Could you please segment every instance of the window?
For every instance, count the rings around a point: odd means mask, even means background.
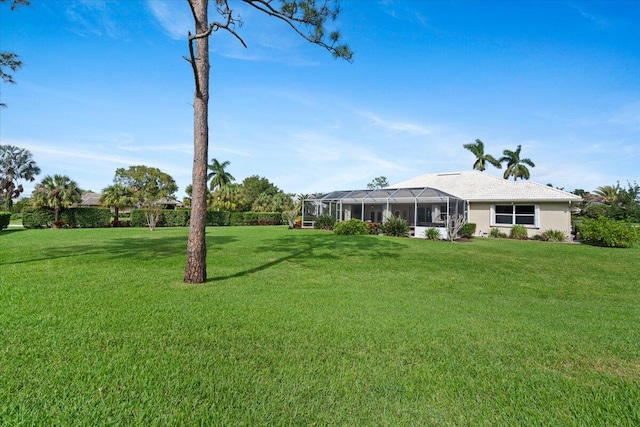
[[[506,225],[512,225],[516,224],[533,226],[537,225],[537,205],[496,205],[492,207],[492,215],[493,223],[497,225],[503,224]]]

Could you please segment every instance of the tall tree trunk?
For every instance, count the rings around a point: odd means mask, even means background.
[[[208,0],[189,0],[194,17],[196,34],[190,37],[191,47],[194,39],[196,44],[195,55],[191,52],[191,60],[194,71],[195,83],[194,112],[194,159],[192,175],[192,199],[189,236],[187,247],[187,259],[184,278],[184,283],[203,283],[206,279],[206,243],[205,239],[206,227],[206,213],[208,142],[208,109],[209,87],[209,51],[208,34],[210,33],[208,21]]]

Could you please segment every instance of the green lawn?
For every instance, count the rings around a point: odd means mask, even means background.
[[[0,232],[0,425],[146,425],[319,425],[424,426],[541,425],[640,426],[640,248],[609,249],[578,245],[486,239],[475,239],[469,243],[452,243],[373,236],[336,236],[326,232],[269,227],[208,228],[208,284],[183,285],[187,229],[170,229],[10,230]]]

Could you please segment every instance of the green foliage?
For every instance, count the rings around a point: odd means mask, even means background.
[[[114,182],[132,190],[131,199],[137,206],[151,207],[156,204],[161,199],[165,198],[170,199],[178,189],[178,187],[172,177],[159,169],[142,165],[131,166],[127,169],[121,168],[116,169]]]
[[[466,238],[472,238],[474,235],[476,231],[476,224],[474,223],[465,223],[462,227],[459,233],[461,237]]]
[[[366,223],[361,220],[356,218],[353,218],[348,220],[339,222],[336,223],[333,228],[333,232],[338,235],[370,235],[369,228]]]
[[[502,232],[500,229],[496,228],[492,228],[490,231],[489,236],[493,238],[506,238],[508,237],[506,233]]]
[[[594,219],[600,217],[609,217],[610,208],[609,206],[601,203],[593,203],[586,206],[582,212],[583,216]]]
[[[133,209],[130,213],[130,219],[131,217],[130,223],[132,227],[144,227],[148,226],[144,210],[142,209]]]
[[[314,223],[314,228],[317,229],[327,230],[331,230],[333,229],[336,222],[336,221],[335,217],[329,214],[324,214],[317,217]]]
[[[438,229],[433,227],[429,227],[426,231],[425,230],[424,237],[428,240],[436,241],[441,239],[440,233]]]
[[[23,214],[22,223],[25,228],[42,228],[51,227],[53,223],[54,219],[54,213],[52,209],[46,208],[39,208],[37,209],[31,208],[23,210]]]
[[[282,224],[282,213],[278,212],[232,212],[230,216],[230,225],[234,226],[269,225],[278,225]]]
[[[208,210],[207,215],[206,224],[209,226],[226,226],[230,225],[231,212],[226,211],[212,210]]]
[[[190,217],[190,209],[186,209],[182,209],[168,210],[163,210],[163,225],[167,227],[185,227],[189,225]]]
[[[408,222],[404,219],[399,217],[392,216],[387,218],[386,218],[382,225],[382,229],[383,233],[389,236],[402,237],[407,237],[409,233],[409,226]]]
[[[509,237],[513,239],[526,240],[528,237],[528,233],[526,227],[520,224],[517,224],[512,227],[511,228],[510,232]]]
[[[8,227],[9,224],[11,219],[11,214],[10,212],[0,211],[0,231]]]
[[[34,188],[32,199],[35,207],[48,207],[54,209],[54,218],[57,220],[62,209],[69,208],[80,202],[82,198],[81,191],[76,182],[70,179],[68,176],[56,174],[52,176],[48,175]]]
[[[143,229],[79,229],[69,233],[29,230],[0,234],[0,323],[2,327],[0,423],[4,426],[178,425],[233,426],[254,425],[473,426],[630,426],[638,424],[638,306],[638,245],[626,250],[607,250],[587,245],[544,245],[508,240],[480,239],[469,245],[432,244],[416,239],[348,238],[314,230],[298,232],[281,227],[220,227],[207,230],[208,264],[215,280],[204,286],[186,287],[181,283],[187,228],[166,228],[152,234]]]
[[[40,173],[40,169],[32,158],[32,154],[29,150],[10,145],[0,145],[0,207],[8,211],[12,210],[13,199],[18,197],[23,193],[24,189],[21,183],[24,180],[30,182],[35,181],[35,176]],[[0,53],[4,59],[5,52]],[[4,70],[2,73],[4,78]]]
[[[382,231],[382,225],[381,223],[373,222],[368,222],[366,223],[369,228],[369,234],[373,235],[377,235],[381,233]]]
[[[69,210],[73,212],[75,226],[79,228],[101,228],[110,226],[111,214],[110,210],[107,208],[73,208]]]
[[[627,248],[640,241],[640,229],[624,222],[618,221],[603,217],[595,219],[586,219],[577,226],[580,234],[580,238],[583,243],[598,246],[608,247]]]
[[[374,178],[371,182],[367,184],[367,188],[371,190],[373,190],[387,187],[390,185],[388,182],[387,178],[384,176],[381,176]]]
[[[562,242],[566,241],[567,237],[565,233],[559,230],[555,230],[551,229],[552,230],[547,230],[543,232],[540,236],[540,239],[544,241],[555,242]]]
[[[519,178],[528,180],[530,177],[530,172],[526,165],[531,167],[535,167],[534,162],[528,158],[520,158],[521,145],[518,145],[515,151],[505,149],[503,152],[503,157],[498,160],[501,163],[507,163],[506,169],[503,175],[504,179],[507,179],[513,175],[514,181]]]

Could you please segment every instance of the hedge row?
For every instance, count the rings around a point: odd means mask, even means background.
[[[211,226],[220,226],[261,225],[279,225],[283,223],[282,214],[278,212],[265,213],[249,212],[207,211],[206,225]],[[188,226],[190,218],[190,209],[177,209],[175,210],[162,210],[157,226],[178,227]],[[147,224],[144,210],[141,209],[131,210],[131,226],[136,227],[146,227]]]
[[[81,228],[101,228],[110,226],[110,222],[111,214],[109,208],[91,208],[77,207],[63,210],[60,214],[60,220],[67,226]],[[23,213],[22,223],[25,228],[42,228],[51,227],[54,222],[54,210],[46,208],[26,210]]]

